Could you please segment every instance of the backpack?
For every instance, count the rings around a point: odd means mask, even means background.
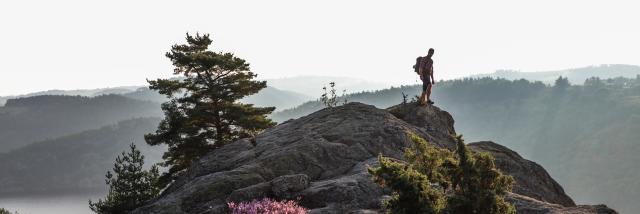
[[[416,63],[413,67],[416,74],[417,73],[419,76],[420,72],[419,74],[419,69],[421,65],[422,59],[424,57],[420,56],[416,58]]]

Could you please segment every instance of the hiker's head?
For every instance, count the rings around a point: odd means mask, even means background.
[[[435,49],[431,48],[428,50],[428,56],[433,56],[434,52],[434,50]]]

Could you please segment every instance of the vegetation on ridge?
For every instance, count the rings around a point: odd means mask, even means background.
[[[406,163],[379,156],[380,167],[368,169],[376,182],[382,186],[390,188],[393,192],[392,198],[384,203],[389,213],[400,214],[427,213],[468,213],[491,214],[515,213],[514,206],[505,201],[504,197],[512,188],[514,180],[511,176],[506,176],[496,169],[494,160],[489,154],[472,152],[466,147],[460,135],[456,138],[458,147],[454,154],[445,148],[437,148],[428,144],[425,140],[411,133],[410,137],[414,144],[413,148],[407,148],[405,152]]]

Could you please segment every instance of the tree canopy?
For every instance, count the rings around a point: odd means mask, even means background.
[[[250,137],[263,130],[276,124],[265,116],[269,114],[276,108],[270,107],[255,107],[251,104],[244,104],[237,101],[242,98],[256,93],[266,87],[266,82],[253,80],[257,75],[249,70],[249,64],[243,59],[237,57],[230,53],[216,52],[209,50],[212,41],[208,34],[194,36],[187,34],[186,39],[188,43],[173,45],[171,51],[165,54],[171,61],[174,67],[173,73],[181,78],[149,80],[150,88],[158,91],[162,94],[171,99],[161,106],[166,118],[160,123],[156,132],[145,135],[145,140],[151,145],[167,144],[169,150],[162,156],[165,160],[164,165],[170,167],[168,172],[163,177],[165,182],[190,166],[193,161],[214,149],[240,138]]]

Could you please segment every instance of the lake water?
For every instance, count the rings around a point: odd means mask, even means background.
[[[88,200],[91,199],[95,201],[99,198],[103,198],[105,194],[77,194],[75,195],[40,196],[20,196],[4,197],[0,196],[0,207],[8,210],[12,212],[17,211],[21,214],[88,214],[93,213],[88,206]]]

